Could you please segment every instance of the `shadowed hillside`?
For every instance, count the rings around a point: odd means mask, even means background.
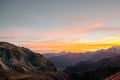
[[[84,53],[67,53],[67,51],[65,55],[65,53],[61,55],[53,56],[53,54],[49,54],[49,56],[51,55],[52,56],[54,57],[47,57],[49,58],[47,59],[54,63],[57,68],[59,69],[63,69],[69,66],[73,66],[79,63],[80,62],[86,61],[90,62],[88,61],[96,62],[103,59],[108,58],[114,57],[115,56],[119,56],[120,54],[120,47],[119,46],[116,46],[109,48],[105,50],[103,49],[104,50],[100,50],[93,52],[87,52],[83,54]]]
[[[33,52],[32,51],[28,49],[23,47],[19,47],[9,43],[4,42],[0,42],[0,80],[8,79],[12,80],[17,79],[24,79],[31,80],[35,79],[40,80],[66,80],[67,76],[65,73],[63,73],[57,72],[56,67],[49,61],[40,54]]]
[[[104,80],[120,80],[120,72],[119,72],[117,73],[116,73],[109,77]]]
[[[102,60],[96,62],[88,61],[80,62],[74,66],[70,66],[65,69],[64,71],[68,73],[75,72],[85,72],[94,70],[99,69],[103,69],[109,67],[113,68],[118,67],[120,67],[120,56],[117,56],[115,57],[102,59]]]

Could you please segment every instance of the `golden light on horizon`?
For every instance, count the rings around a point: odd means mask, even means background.
[[[51,52],[55,52],[56,53],[64,51],[69,52],[77,53],[82,52],[83,53],[89,51],[94,51],[102,49],[106,49],[111,47],[114,46],[120,46],[120,39],[116,40],[112,39],[114,40],[100,40],[102,41],[98,40],[94,41],[82,42],[72,42],[74,41],[68,42],[58,42],[60,41],[56,42],[36,42],[27,44],[23,44],[21,45],[29,48],[37,52],[44,53]]]
[[[13,1],[15,0],[10,0],[4,1],[6,0],[0,0],[1,5],[0,6],[1,11],[0,18],[1,16],[0,27],[0,41],[13,43],[14,44],[25,47],[29,48],[34,51],[42,53],[47,52],[59,52],[63,51],[70,52],[78,52],[95,51],[99,49],[105,49],[114,46],[120,46],[120,4],[120,0],[115,0],[117,1],[111,0],[75,0],[77,1],[71,0],[42,0],[44,1],[39,0],[35,1],[31,0],[28,2],[23,0],[19,0]]]

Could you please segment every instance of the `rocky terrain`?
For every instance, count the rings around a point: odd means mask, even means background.
[[[91,61],[93,60],[78,62],[76,65],[72,66],[68,66],[65,70],[61,71],[58,71],[54,65],[53,63],[52,63],[41,55],[42,54],[36,53],[28,49],[23,47],[19,47],[9,43],[5,42],[0,42],[0,80],[101,80],[105,79],[106,80],[111,80],[113,77],[113,80],[119,80],[118,77],[119,77],[119,73],[116,73],[120,71],[120,55],[107,58],[104,58],[100,60],[96,61]],[[80,57],[84,55],[80,54],[80,55],[78,54],[76,54],[76,57],[72,60],[77,60],[75,59],[77,56]],[[59,56],[68,55],[70,59],[72,57],[71,53],[70,56],[67,54],[63,54]],[[115,53],[119,53],[120,52],[116,48],[114,49],[112,49],[113,51],[113,53],[115,49],[118,51],[115,51]],[[86,54],[87,56],[91,54]],[[86,57],[87,59],[89,58],[87,57]],[[106,52],[105,54],[107,54]],[[111,76],[112,75],[114,76]]]
[[[37,80],[35,79],[40,80],[64,80],[66,79],[66,75],[65,73],[57,72],[56,67],[49,61],[40,54],[38,53],[36,53],[28,49],[23,47],[19,47],[9,43],[5,42],[0,42],[0,80],[4,80],[8,79],[9,80],[20,79]]]

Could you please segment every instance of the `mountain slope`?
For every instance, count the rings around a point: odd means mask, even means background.
[[[0,43],[0,64],[3,69],[3,70],[7,71],[18,72],[32,72],[30,71],[34,72],[32,71],[37,72],[41,72],[45,70],[50,71],[55,71],[56,69],[53,64],[41,55],[42,54],[35,53],[30,50],[26,48],[20,47],[18,47],[12,44],[1,42]]]
[[[73,65],[79,62],[79,61],[83,60],[83,54],[78,53],[80,54],[78,54],[69,53],[62,55],[50,58],[47,59],[49,60],[55,64],[58,69],[62,69],[68,66]]]
[[[64,52],[54,53],[44,53],[43,56],[47,58],[50,58],[60,56],[61,56],[69,53],[62,51]]]
[[[120,67],[113,68],[107,67],[108,68],[94,70],[92,71],[85,72],[81,73],[82,72],[73,73],[69,73],[69,76],[70,80],[104,80],[105,78],[110,76],[120,71]],[[107,79],[110,80],[117,80],[115,79]],[[118,78],[118,80],[119,80],[119,79]]]
[[[19,47],[9,43],[5,42],[0,42],[0,80],[14,80],[18,79],[21,80],[19,79],[30,80],[67,80],[67,75],[65,73],[61,72],[59,72],[57,71],[55,66],[48,60],[41,55],[41,54],[33,52],[32,51],[28,49],[23,47]]]
[[[68,74],[69,74],[70,79],[73,80],[104,80],[105,78],[110,76],[116,73],[120,71],[120,56],[117,56],[115,57],[103,59],[99,61],[95,62],[88,61],[82,62],[79,63],[74,66],[67,67],[64,71],[65,72]],[[107,78],[107,80],[119,80],[120,79],[116,78],[120,76],[118,75],[114,78],[112,79],[111,77],[109,78],[111,79]]]
[[[83,54],[84,53],[67,53],[63,55],[51,57],[47,59],[49,60],[55,64],[58,69],[63,69],[67,67],[68,66],[72,66],[80,62],[87,61],[89,61],[96,62],[105,58],[109,58],[120,55],[120,47],[119,46],[116,46],[112,47],[108,49],[104,50],[100,50],[93,52],[87,52]]]
[[[119,72],[117,73],[116,73],[109,77],[104,80],[120,80],[120,72]]]
[[[118,67],[120,67],[120,56],[117,56],[115,57],[103,59],[99,61],[95,62],[87,61],[81,62],[75,65],[76,66],[71,66],[67,67],[64,71],[68,73],[79,72],[85,72],[99,69],[103,69],[109,67],[113,68]]]
[[[109,58],[120,55],[120,47],[119,46],[115,46],[110,48],[109,48],[105,50],[99,50],[95,52],[93,52],[94,54],[90,59],[90,61],[95,61],[93,62],[101,60],[105,58]]]

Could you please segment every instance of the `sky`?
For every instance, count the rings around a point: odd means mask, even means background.
[[[114,46],[120,46],[120,0],[0,0],[0,41],[3,41],[12,43],[17,45],[20,46],[26,47],[38,52],[42,53],[53,52],[59,52],[63,51],[72,52],[78,52],[95,51],[95,50],[108,48]]]

